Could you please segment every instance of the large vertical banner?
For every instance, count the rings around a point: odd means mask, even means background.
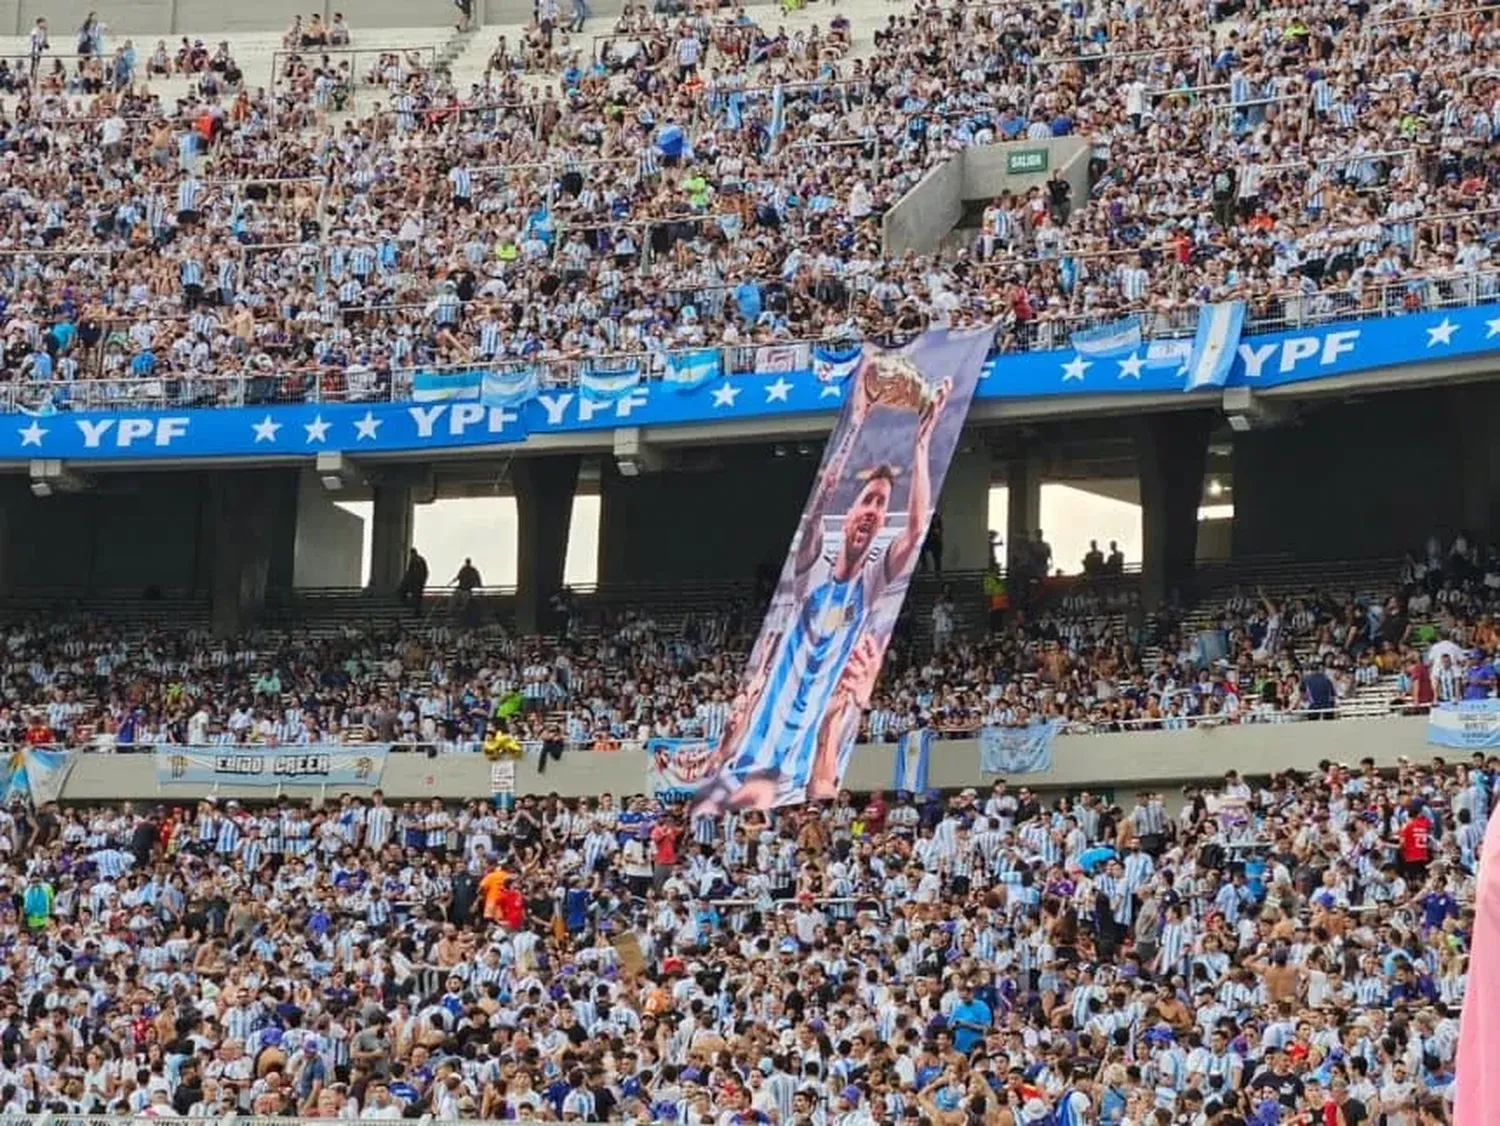
[[[767,808],[829,798],[837,792],[945,476],[980,375],[993,330],[931,330],[900,350],[867,349],[845,382],[845,407],[830,437],[815,487],[806,507],[706,781],[695,796],[695,813],[713,815],[730,809]]]

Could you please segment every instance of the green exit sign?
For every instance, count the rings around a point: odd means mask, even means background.
[[[1013,175],[1042,173],[1048,170],[1048,149],[1028,149],[1026,150],[1014,151],[1007,153],[1007,173]]]

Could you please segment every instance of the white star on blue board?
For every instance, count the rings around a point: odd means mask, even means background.
[[[18,430],[22,446],[41,446],[43,437],[50,431],[46,428],[42,428],[34,418],[27,427]]]
[[[784,376],[778,376],[776,381],[766,386],[766,403],[779,401],[784,403],[788,402],[788,394],[794,385],[785,380]]]
[[[714,407],[734,407],[736,398],[741,389],[730,383],[726,382],[713,390],[712,395]]]
[[[357,432],[357,441],[367,440],[373,440],[377,439],[377,431],[383,420],[375,418],[368,409],[364,417],[353,422]]]
[[[306,442],[311,443],[315,442],[322,443],[326,441],[326,435],[331,424],[323,421],[320,414],[315,416],[314,421],[302,425],[307,433]]]
[[[1074,381],[1082,381],[1087,368],[1092,366],[1092,362],[1083,360],[1081,356],[1075,356],[1070,362],[1061,365],[1063,372],[1063,382]]]
[[[828,382],[823,385],[819,394],[819,399],[826,398],[840,399],[842,392],[841,384],[834,382]]]
[[[1145,361],[1138,355],[1134,353],[1118,361],[1119,373],[1118,378],[1123,379],[1129,378],[1139,380]]]
[[[1460,326],[1445,316],[1439,324],[1426,329],[1428,336],[1427,347],[1431,348],[1439,343],[1446,346],[1451,345],[1453,335]]]
[[[1494,318],[1486,321],[1487,330],[1486,339],[1492,338],[1500,334],[1500,318]]]
[[[274,421],[268,414],[261,422],[253,424],[252,428],[255,434],[254,443],[265,441],[274,443],[277,439],[277,433],[283,424]]]

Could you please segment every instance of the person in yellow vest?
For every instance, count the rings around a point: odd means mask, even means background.
[[[1001,628],[1005,614],[1010,608],[1009,591],[1004,577],[997,568],[992,567],[983,577],[983,587],[989,610],[989,623],[992,631]]]

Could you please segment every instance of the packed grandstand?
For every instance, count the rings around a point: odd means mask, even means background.
[[[29,410],[407,398],[415,370],[540,363],[558,383],[599,358],[714,346],[732,358],[755,344],[885,337],[923,326],[998,322],[1000,351],[1060,345],[1072,330],[1140,312],[1151,330],[1190,328],[1201,302],[1242,299],[1260,328],[1495,299],[1496,11],[1462,4],[916,6],[910,9],[628,6],[612,28],[541,0],[533,24],[442,48],[363,35],[357,13],[297,22],[274,49],[214,37],[137,45],[99,25],[36,30],[0,74],[4,404]],[[640,793],[414,803],[381,795],[95,804],[12,801],[0,817],[0,1114],[482,1119],[742,1126],[1448,1126],[1477,866],[1500,760],[1460,754],[1425,765],[1334,762],[1171,792],[1039,795],[1016,778],[976,790],[843,793],[831,802],[708,817]],[[593,755],[655,737],[714,739],[724,731],[767,594],[747,586],[705,601],[557,598],[546,636],[520,636],[482,592],[321,622],[306,606],[230,639],[153,608],[31,607],[0,630],[0,742],[121,758],[162,748],[390,745],[398,753],[477,755],[512,737],[526,754]],[[1411,714],[1495,694],[1500,554],[1461,535],[1362,568],[1237,575],[1186,604],[1146,606],[1131,576],[1104,572],[1065,582],[1014,568],[999,602],[976,574],[924,578],[910,599],[858,733],[864,743],[1050,724],[1122,745],[1132,731]],[[1059,176],[996,200],[940,256],[885,255],[879,218],[944,158],[970,144],[1073,137],[1091,145],[1086,194]]]

